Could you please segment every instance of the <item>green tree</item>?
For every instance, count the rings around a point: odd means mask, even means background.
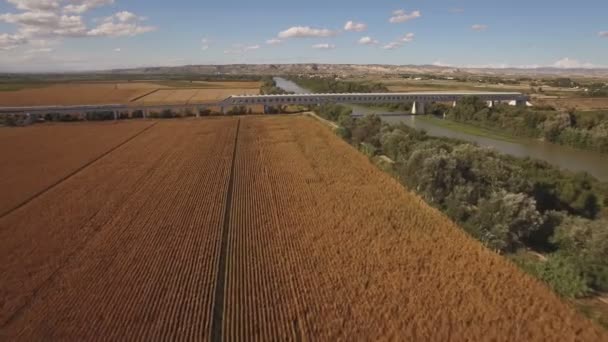
[[[531,233],[539,229],[542,223],[542,216],[536,209],[536,201],[525,194],[521,193],[515,194],[501,190],[492,194],[489,198],[481,200],[478,206],[477,212],[467,224],[472,232],[483,242],[489,247],[501,251],[513,251],[517,248],[522,246],[525,239],[529,237]]]

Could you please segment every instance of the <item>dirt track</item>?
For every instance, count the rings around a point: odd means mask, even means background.
[[[469,340],[605,340],[608,336],[555,297],[549,290],[466,236],[448,220],[370,164],[365,158],[310,118],[254,117],[161,122],[0,220],[0,340],[81,339],[103,338],[112,339],[261,339],[266,340],[301,339],[332,340],[340,339]]]

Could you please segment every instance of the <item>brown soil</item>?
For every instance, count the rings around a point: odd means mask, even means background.
[[[0,217],[12,209],[86,164],[98,158],[111,149],[119,145],[140,132],[150,126],[152,122],[139,121],[121,122],[107,123],[47,124],[34,126],[26,128],[0,128],[0,188],[2,192],[0,199]]]
[[[608,98],[585,98],[565,97],[563,98],[553,98],[539,99],[537,102],[541,104],[551,105],[558,109],[563,110],[575,109],[578,110],[583,111],[604,110],[608,109]]]
[[[24,206],[0,220],[0,339],[40,340],[45,339],[87,340],[97,338],[134,340],[176,339],[349,340],[607,340],[607,334],[552,294],[549,289],[464,234],[456,225],[376,168],[364,157],[319,123],[308,117],[248,117],[201,120],[163,121]]]
[[[137,104],[153,105],[168,104],[208,103],[221,101],[232,95],[255,94],[259,94],[259,89],[245,88],[226,88],[224,89],[161,89],[147,96],[141,98],[136,101]]]
[[[74,105],[97,104],[120,104],[127,103],[132,99],[150,92],[163,86],[148,83],[86,83],[80,84],[75,83],[71,84],[59,84],[38,88],[28,88],[16,91],[0,91],[0,106],[32,106],[55,105]]]
[[[135,101],[139,104],[185,104],[189,102],[215,102],[226,98],[231,95],[250,94],[259,94],[260,82],[206,82],[183,83],[177,82],[177,85],[182,86],[186,85],[192,88],[170,88],[174,84],[170,82],[161,82],[157,83],[145,82],[113,83],[109,82],[56,84],[33,88],[28,88],[15,91],[0,91],[0,106],[28,106],[61,105],[110,104],[125,104]]]

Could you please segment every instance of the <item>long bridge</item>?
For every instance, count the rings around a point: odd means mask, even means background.
[[[331,94],[295,94],[273,95],[233,95],[221,101],[215,102],[179,104],[167,105],[147,105],[143,103],[88,105],[64,106],[38,106],[16,107],[0,107],[0,115],[17,114],[45,115],[50,114],[79,114],[95,112],[112,112],[117,119],[120,113],[131,113],[140,110],[145,118],[152,111],[161,111],[166,110],[177,111],[192,110],[197,115],[203,110],[213,107],[218,107],[223,114],[226,108],[241,106],[264,106],[264,113],[268,107],[290,105],[319,105],[332,103],[341,104],[380,104],[413,103],[412,114],[425,114],[425,105],[436,102],[450,102],[454,105],[465,97],[476,97],[492,106],[497,103],[504,102],[524,107],[529,99],[527,95],[514,92],[411,92],[407,93],[353,93]]]

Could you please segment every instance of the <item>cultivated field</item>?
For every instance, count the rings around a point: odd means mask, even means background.
[[[547,97],[543,98],[540,98],[536,101],[539,103],[553,106],[558,109],[565,110],[576,109],[582,111],[604,110],[608,109],[608,98],[604,97],[594,98],[566,97],[564,98]]]
[[[67,84],[57,84],[48,86],[33,88],[29,88],[13,91],[0,91],[0,106],[26,106],[49,105],[70,105],[93,104],[118,104],[127,103],[136,98],[163,87],[157,84],[149,83],[71,83]]]
[[[250,95],[259,94],[259,88],[228,88],[226,89],[162,89],[137,100],[138,104],[154,105],[159,104],[180,104],[217,102],[225,99],[231,95]]]
[[[49,339],[88,340],[101,337],[109,339],[278,340],[365,340],[388,339],[423,340],[606,340],[608,336],[551,293],[546,287],[468,237],[450,221],[371,164],[322,125],[306,117],[235,117],[214,119],[161,121],[117,148],[9,214],[0,217],[0,340],[36,340]],[[31,127],[14,131],[25,135]]]
[[[0,199],[0,216],[61,180],[65,177],[98,158],[117,146],[124,143],[153,124],[152,122],[136,121],[122,121],[114,123],[60,124],[53,124],[37,125],[23,129],[0,128],[0,188],[2,192]]]
[[[242,94],[259,94],[260,82],[213,82],[197,81],[189,82],[167,81],[159,81],[157,82],[128,82],[70,83],[31,85],[23,89],[0,91],[0,106],[23,106],[56,105],[109,104],[124,104],[134,102],[141,104],[184,104],[189,102],[214,102],[218,100],[222,100],[231,95]]]

